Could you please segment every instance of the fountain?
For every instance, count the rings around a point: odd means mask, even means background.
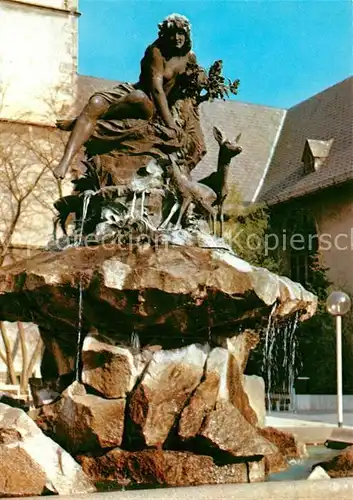
[[[278,324],[274,319],[276,304],[270,314],[268,325],[265,332],[264,339],[262,366],[262,373],[266,383],[267,391],[266,400],[268,409],[271,413],[272,403],[270,396],[273,392],[289,396],[294,395],[294,384],[296,376],[295,370],[296,362],[296,343],[295,332],[298,325],[298,312],[283,324]]]
[[[198,117],[198,103],[236,90],[237,83],[226,86],[218,60],[207,73],[189,60],[178,86],[169,98],[170,115],[177,126],[176,132],[157,116],[154,121],[139,117],[99,119],[86,145],[85,172],[75,182],[75,193],[57,201],[58,221],[65,234],[49,243],[48,250],[28,260],[0,269],[0,317],[4,320],[32,321],[38,325],[46,348],[42,379],[53,400],[40,403],[30,416],[40,429],[80,463],[85,474],[97,487],[176,486],[263,481],[268,473],[286,468],[284,453],[261,430],[264,424],[264,388],[262,378],[244,375],[248,357],[267,325],[266,352],[271,358],[278,320],[301,321],[315,313],[316,298],[299,284],[241,260],[215,231],[218,218],[222,234],[224,200],[227,194],[226,173],[232,158],[241,153],[240,136],[232,142],[216,127],[214,133],[220,149],[217,172],[198,182],[192,180],[191,171],[205,152]],[[293,357],[291,329],[286,337],[285,356]],[[166,25],[188,26],[184,18],[172,16]],[[66,222],[72,212],[76,221],[70,232]],[[65,169],[62,164],[56,175],[64,175]],[[77,126],[79,119],[64,126]]]

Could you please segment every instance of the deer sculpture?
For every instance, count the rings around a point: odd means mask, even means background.
[[[182,165],[179,165],[174,156],[170,155],[170,159],[171,163],[167,166],[167,172],[170,178],[170,187],[174,193],[176,201],[168,216],[160,226],[159,229],[165,229],[168,225],[175,213],[179,210],[178,218],[175,226],[175,230],[181,227],[182,218],[192,202],[198,208],[210,216],[212,223],[212,229],[214,233],[216,212],[212,205],[216,201],[217,195],[211,188],[196,181],[192,180],[189,172],[184,170]]]
[[[220,222],[220,236],[223,237],[224,215],[223,208],[225,199],[227,198],[228,192],[228,177],[231,159],[242,152],[242,147],[238,144],[241,137],[241,132],[234,141],[230,141],[221,130],[214,126],[213,133],[215,138],[219,145],[219,150],[217,167],[217,171],[213,172],[208,176],[200,180],[199,183],[209,187],[216,193],[217,197],[213,205],[218,207],[218,218]]]

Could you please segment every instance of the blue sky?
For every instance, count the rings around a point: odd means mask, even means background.
[[[215,59],[224,59],[224,75],[232,79],[239,78],[241,82],[237,100],[258,104],[287,108],[292,106],[351,75],[353,66],[352,55],[353,36],[352,13],[352,0],[122,0],[79,0],[81,15],[79,23],[79,73],[103,78],[135,82],[139,73],[139,63],[147,45],[156,39],[158,23],[169,14],[175,12],[186,15],[192,23],[193,48],[201,65],[208,68]]]

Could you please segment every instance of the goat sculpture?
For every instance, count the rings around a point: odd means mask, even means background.
[[[220,223],[220,236],[223,237],[224,214],[223,210],[224,202],[228,194],[228,178],[231,159],[242,152],[242,148],[238,143],[241,137],[241,132],[234,141],[230,141],[221,130],[214,126],[213,133],[215,138],[219,145],[219,150],[217,167],[217,171],[213,172],[208,176],[200,180],[199,183],[209,187],[216,193],[217,197],[212,206],[218,206],[218,216]]]

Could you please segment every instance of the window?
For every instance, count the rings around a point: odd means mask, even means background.
[[[304,173],[307,174],[317,171],[324,165],[329,155],[334,139],[327,140],[307,139],[305,143],[304,149],[302,157],[302,161],[304,165]]]

